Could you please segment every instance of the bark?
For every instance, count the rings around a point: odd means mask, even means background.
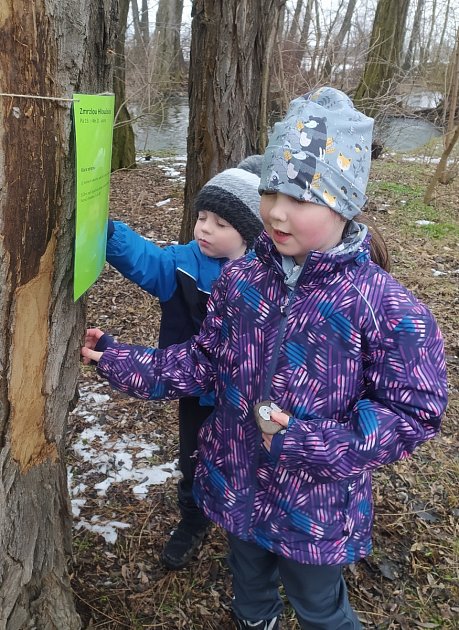
[[[275,45],[280,12],[286,0],[261,0],[256,3],[246,0],[193,0],[193,10],[189,89],[190,115],[187,151],[188,155],[185,191],[185,210],[180,239],[186,242],[191,236],[194,223],[192,204],[195,195],[207,180],[220,171],[239,162],[243,157],[262,151],[266,141],[266,97]]]
[[[294,43],[297,39],[297,35],[299,31],[300,18],[304,0],[297,0],[294,13],[287,38],[290,42]]]
[[[320,54],[317,65],[318,71],[318,75],[322,78],[324,63],[331,51],[331,42],[333,33],[342,8],[345,0],[341,0],[334,14],[333,20],[331,19],[330,23],[325,24],[325,36],[323,45],[321,48]]]
[[[458,100],[459,84],[459,27],[456,33],[456,40],[455,47],[450,64],[451,68],[450,75],[450,81],[448,99],[448,121],[446,135],[445,146],[448,145],[452,135],[455,123]]]
[[[76,614],[67,571],[67,557],[71,550],[71,516],[67,491],[64,449],[68,409],[75,395],[79,364],[79,348],[84,326],[84,302],[73,303],[74,167],[70,103],[26,98],[0,97],[0,511],[0,629],[5,630],[36,628],[42,630],[72,630],[81,627]],[[71,98],[73,91],[100,92],[111,88],[110,65],[115,3],[109,0],[71,2],[59,0],[35,1],[32,12],[30,0],[0,0],[0,91],[4,93],[29,94]]]
[[[134,34],[134,39],[136,47],[143,48],[142,32],[140,15],[137,0],[131,0],[132,14],[133,18]]]
[[[159,92],[168,92],[182,82],[183,78],[183,69],[181,48],[180,41],[180,33],[183,10],[183,0],[160,0],[158,7],[156,18],[156,23],[153,41],[153,56],[154,62],[153,73],[154,79],[157,84]]]
[[[114,132],[113,137],[112,170],[116,170],[122,168],[135,168],[136,164],[135,159],[135,142],[131,119],[126,103],[125,62],[125,36],[130,0],[119,0],[119,16],[117,33],[115,43],[115,61],[113,77],[113,82],[115,97],[115,110],[116,114]]]
[[[441,34],[440,39],[437,46],[437,52],[434,63],[436,65],[440,63],[444,42],[447,27],[449,24],[451,4],[451,0],[447,0],[443,25]]]
[[[447,112],[448,120],[444,140],[444,146],[446,151],[453,137],[458,102],[459,82],[459,27],[456,34],[456,43],[450,64],[451,68],[450,75],[450,86],[447,101]],[[447,160],[443,160],[443,170],[438,169],[438,178],[441,183],[445,184],[449,182],[450,178],[447,171]],[[448,152],[450,153],[452,149]]]
[[[140,18],[140,29],[143,43],[147,47],[149,43],[150,38],[149,25],[149,15],[148,0],[142,0],[142,12]]]
[[[353,14],[357,0],[349,0],[344,18],[337,36],[335,37],[329,53],[324,64],[323,75],[324,79],[328,79],[331,75],[335,62],[336,57],[340,52],[351,27]]]
[[[448,145],[443,152],[439,162],[426,190],[423,201],[426,205],[431,202],[435,188],[438,183],[444,175],[446,169],[449,156],[459,139],[459,126],[457,126],[450,140]]]
[[[370,116],[374,116],[380,109],[381,99],[387,97],[393,90],[394,84],[400,69],[400,56],[402,51],[409,0],[379,0],[374,20],[368,56],[366,62],[363,76],[354,96],[356,106]]]
[[[415,61],[416,55],[416,50],[419,45],[420,41],[421,26],[425,3],[425,0],[418,0],[413,21],[413,25],[404,61],[403,68],[405,71],[409,71]]]
[[[321,19],[319,3],[318,0],[313,0],[314,7],[315,25],[314,23],[315,31],[315,40],[316,42],[311,60],[311,64],[310,71],[311,75],[314,75],[316,68],[316,61],[322,46],[321,40],[322,38]],[[311,11],[312,9],[312,3],[311,5]],[[312,13],[311,15],[311,21],[312,19]],[[309,29],[309,23],[308,26]]]
[[[430,25],[427,43],[421,47],[421,55],[420,64],[423,68],[427,62],[431,49],[431,44],[436,23],[437,15],[436,11],[437,5],[437,0],[433,0],[432,5],[430,10],[431,12]]]

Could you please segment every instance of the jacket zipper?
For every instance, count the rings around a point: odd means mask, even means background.
[[[262,400],[268,399],[272,380],[277,366],[277,360],[283,340],[286,327],[291,306],[295,296],[296,291],[295,288],[280,307],[280,311],[283,317],[282,318],[273,353],[270,368],[265,383]],[[261,446],[260,442],[253,458],[251,473],[250,477],[252,482],[248,497],[244,527],[244,534],[248,534],[256,488],[256,473],[258,466]]]

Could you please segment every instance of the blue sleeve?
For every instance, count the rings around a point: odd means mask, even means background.
[[[177,248],[181,245],[168,247],[163,249],[139,235],[122,222],[113,221],[113,235],[107,240],[106,256],[107,262],[115,268],[124,276],[149,293],[157,297],[162,301],[166,301],[171,298],[177,286],[176,276],[177,262]]]

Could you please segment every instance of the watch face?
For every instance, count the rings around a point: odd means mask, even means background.
[[[267,400],[259,403],[254,407],[254,413],[255,419],[262,432],[269,434],[274,434],[283,429],[281,425],[276,422],[271,421],[271,411],[282,411],[282,409],[274,402]]]

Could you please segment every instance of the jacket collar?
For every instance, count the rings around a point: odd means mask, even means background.
[[[351,252],[335,253],[311,251],[304,264],[302,272],[298,280],[298,285],[305,284],[309,284],[314,281],[322,281],[326,278],[362,265],[369,261],[370,257],[369,244],[372,237],[368,233],[358,248]],[[260,261],[272,269],[284,279],[285,277],[285,272],[282,266],[282,257],[275,247],[273,242],[264,230],[255,243],[255,252]]]

